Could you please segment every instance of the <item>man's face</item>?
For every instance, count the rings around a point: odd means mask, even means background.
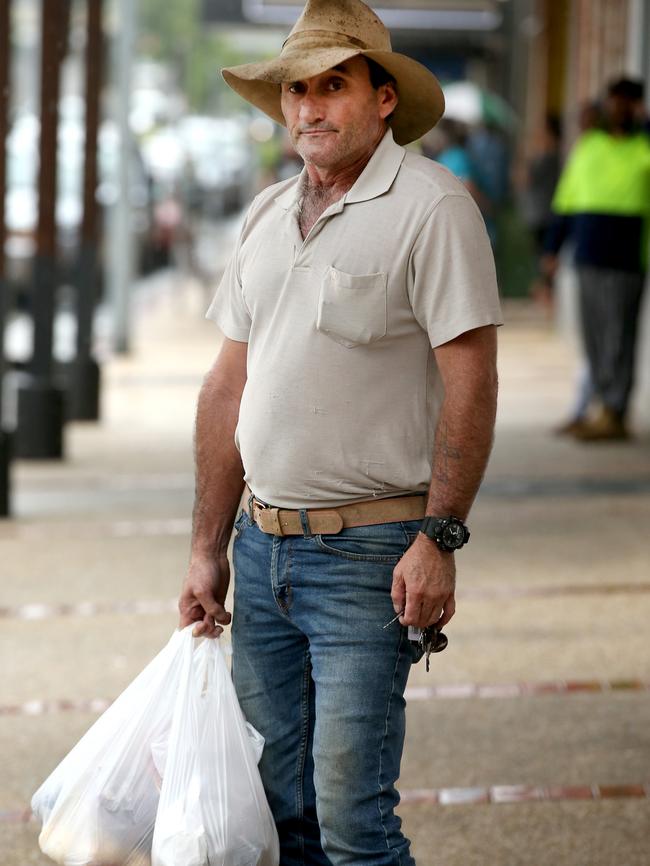
[[[614,129],[630,130],[634,128],[637,117],[637,110],[635,101],[625,96],[618,94],[607,96],[605,104],[605,111],[610,124]]]
[[[385,131],[384,121],[397,105],[397,97],[393,84],[385,84],[375,90],[370,81],[368,65],[362,57],[356,56],[319,75],[303,80],[282,84],[281,106],[293,145],[305,162],[324,169],[338,169],[354,163],[372,150]]]

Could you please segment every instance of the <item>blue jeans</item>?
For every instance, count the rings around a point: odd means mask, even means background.
[[[414,866],[407,838],[401,833],[401,819],[393,813],[400,798],[394,786],[399,775],[405,728],[405,702],[403,696],[411,664],[422,655],[399,623],[381,628],[395,616],[390,595],[393,568],[418,532],[420,521],[347,529],[336,535],[274,537],[261,532],[244,510],[237,520],[234,553],[233,677],[244,715],[267,740],[260,769],[281,842],[281,866],[360,866]]]

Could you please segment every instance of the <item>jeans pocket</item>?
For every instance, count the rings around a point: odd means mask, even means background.
[[[406,521],[401,524],[406,535],[408,546],[410,547],[416,539],[420,531],[421,521],[421,520]]]
[[[372,526],[363,526],[347,528],[335,535],[318,535],[314,536],[317,546],[324,552],[349,559],[391,564],[396,564],[407,549],[409,542],[401,523],[391,523]]]
[[[250,518],[248,513],[245,508],[241,510],[235,522],[233,527],[235,535],[235,539],[239,537],[248,524],[250,526]]]
[[[318,305],[317,329],[345,347],[352,348],[378,340],[385,336],[387,329],[387,273],[351,275],[330,266],[323,277]]]

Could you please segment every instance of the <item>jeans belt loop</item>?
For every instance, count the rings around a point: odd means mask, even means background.
[[[303,531],[303,538],[312,538],[313,536],[310,525],[308,511],[305,509],[300,509],[299,512],[300,520]]]

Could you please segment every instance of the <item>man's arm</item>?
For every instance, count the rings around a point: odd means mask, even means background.
[[[247,344],[226,339],[217,359],[205,380],[198,399],[195,440],[196,486],[190,561],[179,600],[180,628],[196,621],[195,636],[218,637],[223,629],[215,623],[227,624],[231,618],[224,605],[229,583],[228,545],[236,512],[244,487],[244,472],[239,453],[234,443],[234,434],[246,377]]]
[[[426,511],[428,515],[444,517],[451,514],[465,520],[480,486],[491,450],[496,410],[497,384],[496,357],[496,327],[488,326],[471,330],[434,350],[445,390],[435,438],[432,477]],[[440,551],[435,542],[421,533],[394,569],[392,595],[395,611],[406,610],[399,622],[423,628],[436,622],[441,628],[451,619],[455,610],[455,567],[454,554]]]

